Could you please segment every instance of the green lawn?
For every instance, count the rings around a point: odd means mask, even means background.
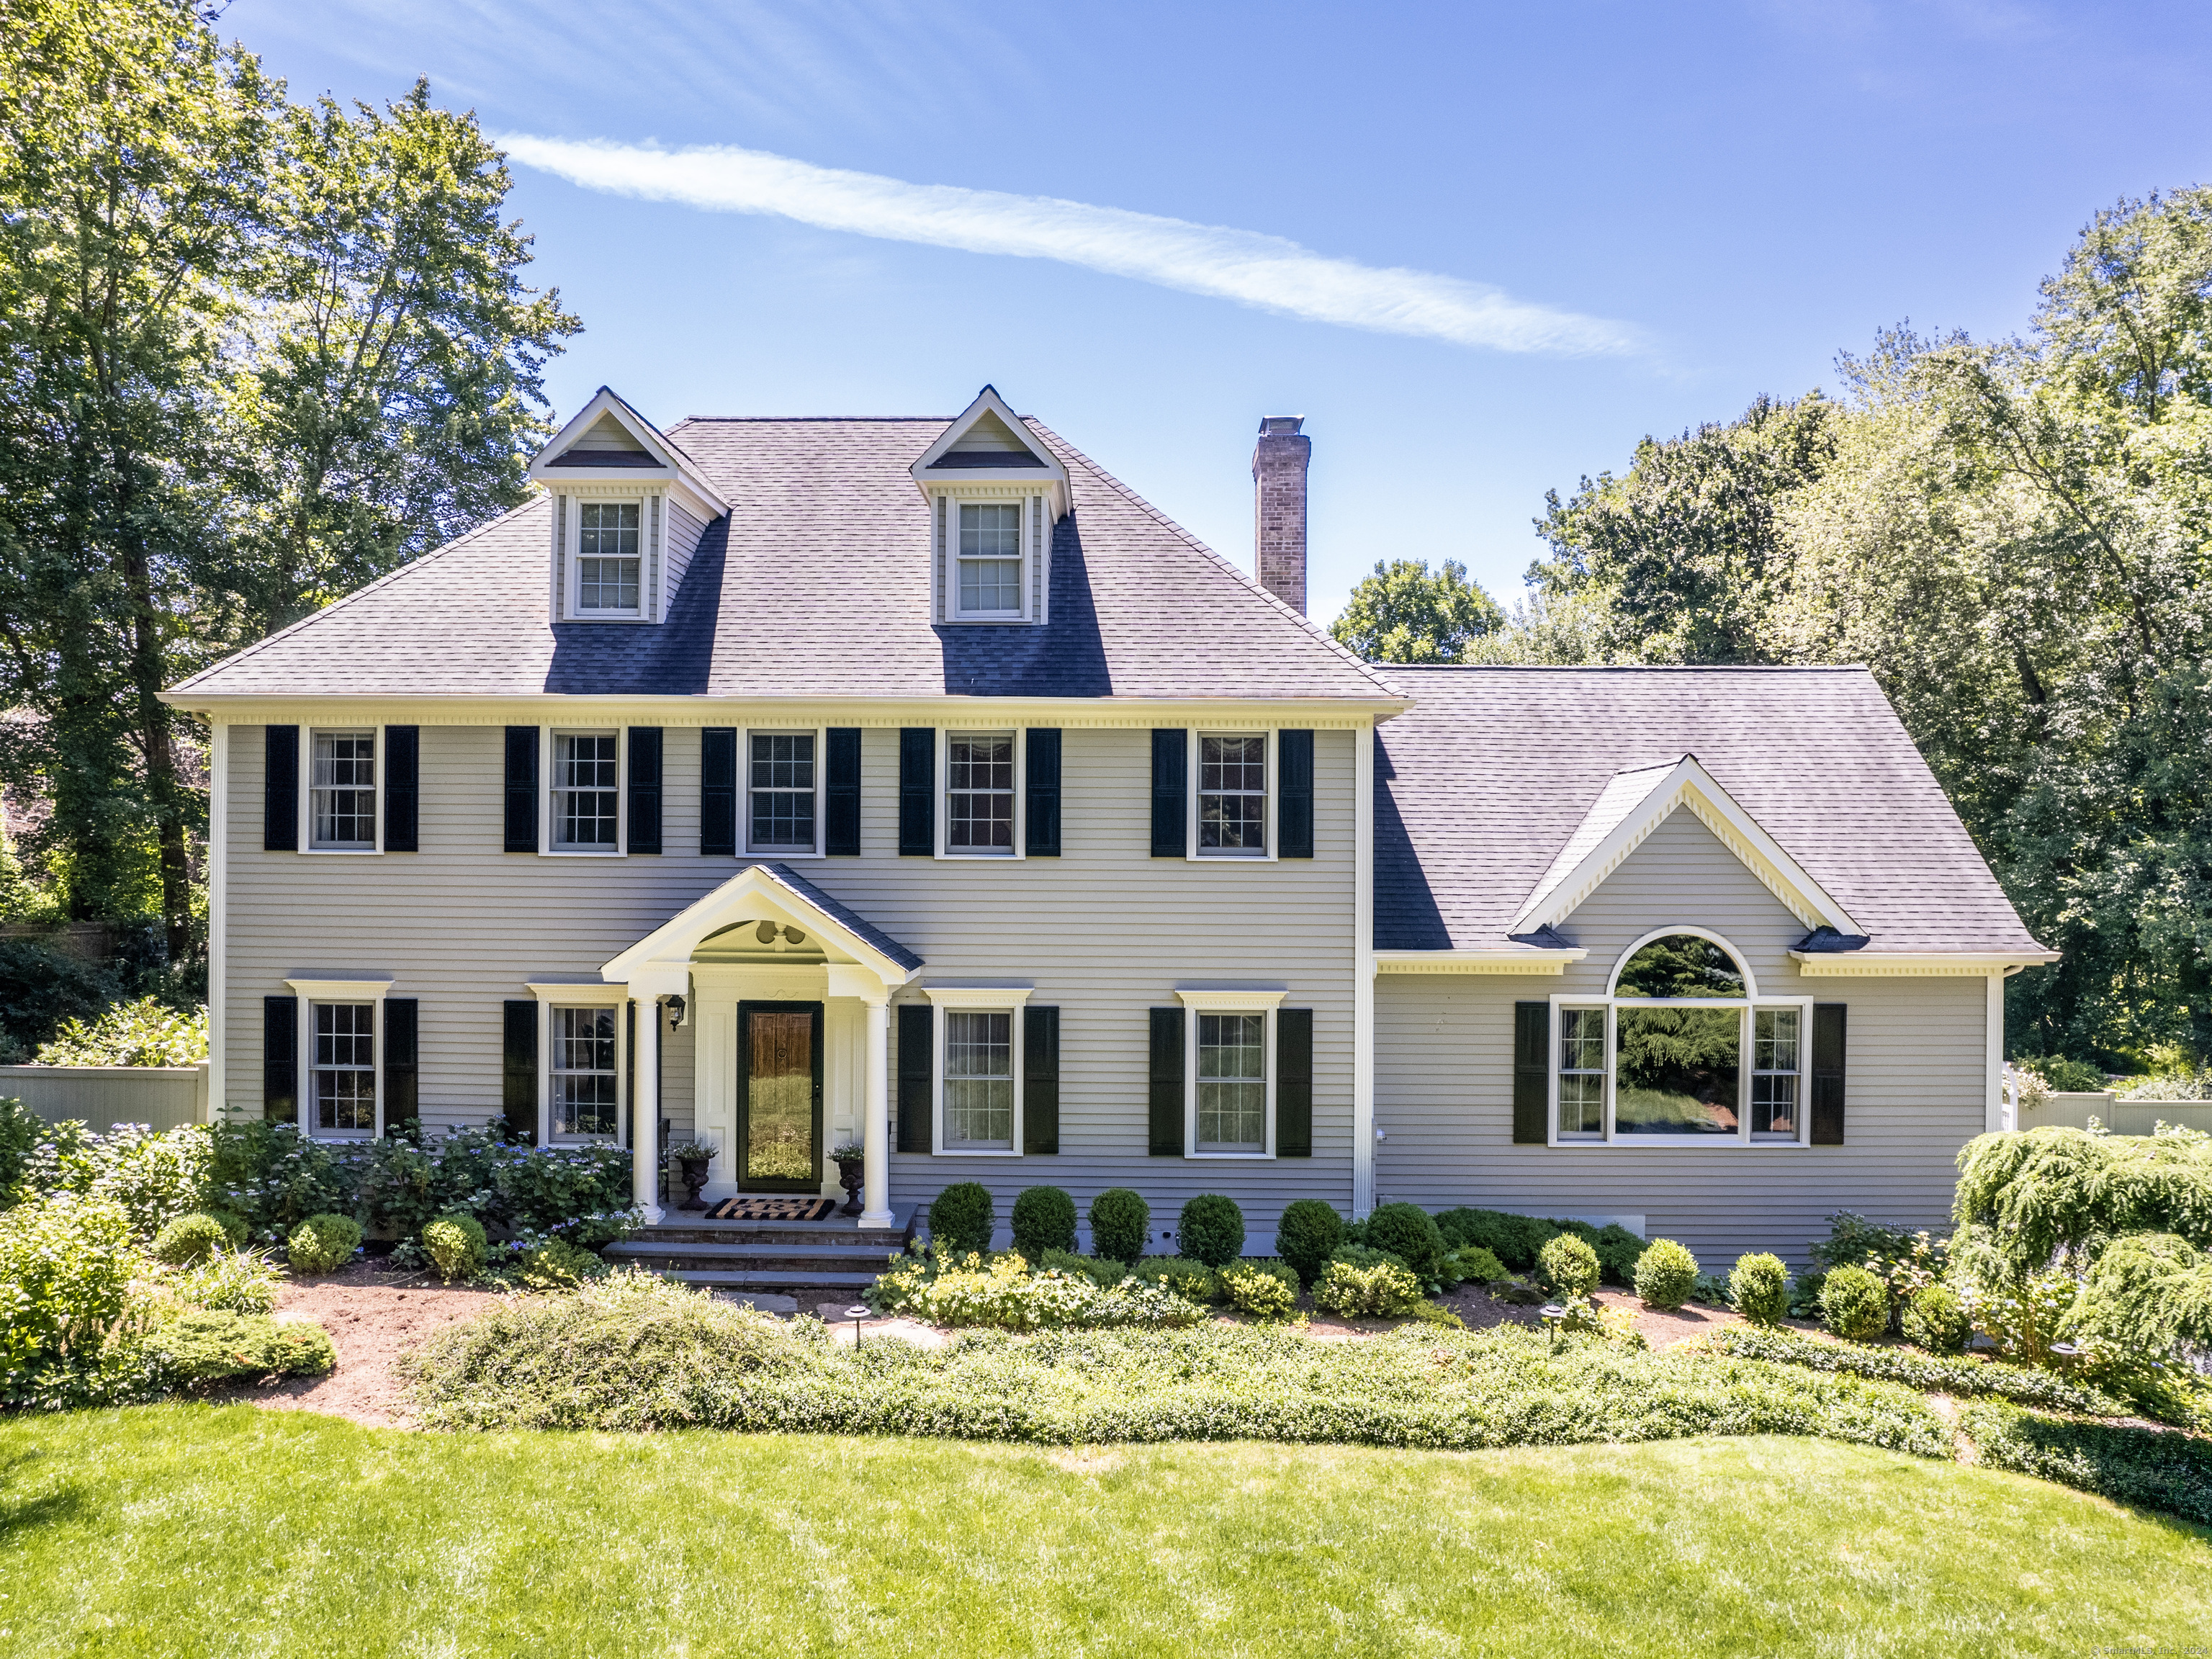
[[[1164,1653],[2063,1655],[2212,1638],[2212,1534],[2027,1479],[1830,1441],[1763,1437],[1453,1453],[1238,1443],[1059,1451],[944,1441],[724,1435],[407,1434],[258,1407],[172,1406],[0,1421],[0,1652],[30,1655],[679,1655]]]

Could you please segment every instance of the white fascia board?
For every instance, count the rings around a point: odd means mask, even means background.
[[[2060,960],[2062,953],[2051,951],[2000,954],[1984,953],[1842,951],[1827,952],[1792,950],[1788,954],[1798,965],[1798,973],[1803,977],[1950,976],[1983,976],[2017,968],[2050,963]]]
[[[1055,521],[1068,511],[1069,481],[1066,467],[988,384],[908,469],[927,499],[932,484],[972,483],[1045,485]],[[957,441],[988,412],[995,415],[1042,465],[1042,468],[1017,467],[961,469],[957,473],[926,477],[928,469],[956,447]]]
[[[1643,780],[1654,768],[1615,775],[1638,790],[1637,802],[1571,867],[1550,872],[1515,915],[1506,932],[1518,933],[1562,923],[1676,810],[1686,806],[1790,912],[1809,927],[1826,926],[1844,935],[1863,933],[1842,905],[1803,869],[1728,793],[1692,755],[1684,755],[1656,781],[1644,787]],[[1620,803],[1602,792],[1592,811]]]
[[[766,908],[813,936],[825,947],[871,970],[887,987],[904,984],[917,972],[896,962],[799,893],[756,866],[738,872],[602,966],[601,977],[610,982],[645,979],[690,962],[697,946],[707,937]]]
[[[1411,706],[1407,700],[1335,698],[1263,700],[1181,700],[1107,697],[1030,698],[962,696],[870,698],[741,696],[710,697],[691,694],[516,696],[204,695],[172,690],[160,694],[172,706],[245,724],[322,724],[349,721],[469,726],[544,723],[655,724],[676,728],[754,725],[896,726],[924,725],[963,726],[981,719],[1001,727],[1028,725],[1104,729],[1198,725],[1210,727],[1357,729]]]
[[[1567,965],[1584,960],[1589,952],[1583,948],[1553,949],[1528,947],[1496,950],[1468,949],[1377,951],[1372,953],[1377,975],[1561,975]]]
[[[726,515],[729,507],[681,451],[609,388],[602,387],[576,416],[532,459],[527,475],[550,490],[568,484],[595,484],[648,482],[634,468],[554,468],[549,464],[568,449],[603,416],[612,416],[676,481],[679,481],[709,510],[708,520]]]

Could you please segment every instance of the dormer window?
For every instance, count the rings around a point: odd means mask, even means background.
[[[1022,613],[1022,503],[963,503],[959,505],[958,610],[963,617],[993,615],[1016,618]]]
[[[580,505],[578,541],[577,607],[580,612],[635,616],[639,614],[641,586],[640,502],[585,502]]]
[[[929,505],[933,620],[942,623],[1042,623],[1049,616],[1051,544],[1055,523],[1068,512],[1066,469],[1035,432],[987,386],[969,408],[951,423],[909,469]]]

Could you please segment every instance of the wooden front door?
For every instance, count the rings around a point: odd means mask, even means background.
[[[738,1186],[745,1191],[817,1192],[822,1185],[823,1008],[819,1003],[740,1002],[738,1008]]]

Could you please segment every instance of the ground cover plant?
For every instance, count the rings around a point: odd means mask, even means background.
[[[80,1654],[495,1652],[617,1659],[729,1650],[732,1632],[775,1628],[791,1654],[914,1654],[956,1644],[963,1655],[1541,1654],[1571,1659],[1674,1659],[1683,1653],[1865,1653],[1892,1659],[1954,1659],[1960,1653],[2069,1656],[2150,1645],[2212,1625],[2212,1584],[2201,1534],[2020,1475],[1832,1442],[1773,1437],[1527,1448],[1468,1455],[1357,1447],[1241,1443],[1059,1448],[842,1437],[411,1435],[248,1407],[173,1406],[0,1422],[10,1523],[0,1543],[9,1650],[28,1659]],[[592,1539],[592,1548],[548,1549],[549,1536]],[[1788,1549],[1746,1549],[1745,1539],[1788,1538]]]
[[[988,1255],[934,1246],[925,1255],[900,1256],[862,1296],[878,1314],[905,1315],[939,1325],[1025,1330],[1059,1327],[1188,1326],[1204,1317],[1203,1300],[1212,1300],[1218,1288],[1212,1269],[1175,1259],[1147,1276],[1144,1262],[1133,1270],[1109,1275],[1055,1251],[1067,1265],[1032,1267],[1017,1251]],[[1177,1292],[1175,1268],[1193,1269],[1203,1291],[1198,1300]],[[627,1276],[605,1288],[601,1300],[643,1295],[634,1278]]]

